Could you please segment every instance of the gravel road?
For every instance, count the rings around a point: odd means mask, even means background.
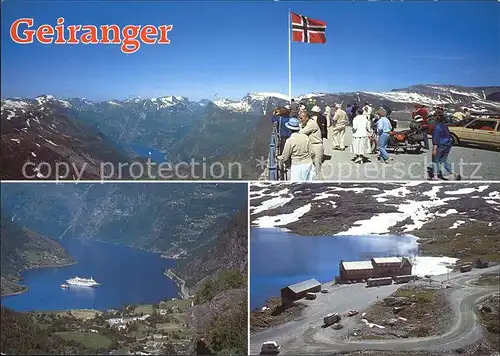
[[[362,311],[377,301],[386,297],[395,292],[402,285],[395,285],[367,288],[363,284],[345,285],[330,287],[330,294],[318,294],[317,299],[312,301],[303,301],[309,305],[304,309],[302,318],[252,335],[250,339],[250,354],[259,354],[262,342],[273,340],[283,345],[281,354],[330,354],[334,352],[339,352],[365,350],[413,350],[442,351],[453,350],[472,344],[482,338],[482,332],[477,317],[474,311],[474,305],[487,296],[499,292],[499,288],[494,286],[483,287],[471,285],[470,282],[481,274],[499,270],[499,266],[486,269],[474,269],[466,274],[450,273],[448,282],[451,286],[449,297],[454,313],[454,320],[451,329],[444,334],[436,337],[417,338],[376,341],[372,340],[364,341],[349,341],[341,336],[336,339],[331,328],[322,328],[322,320],[324,315],[331,312],[337,312],[343,314],[352,309]],[[441,275],[432,278],[434,285],[447,280],[448,275]],[[355,321],[343,319],[346,331],[354,327]],[[335,335],[341,335],[346,334],[341,332]],[[356,327],[361,327],[358,321]],[[416,283],[430,283],[420,281]]]
[[[370,161],[362,165],[351,162],[352,156],[349,147],[344,151],[332,151],[332,132],[330,127],[329,132],[329,139],[324,140],[325,153],[326,157],[322,167],[323,179],[329,181],[350,180],[363,181],[386,180],[428,180],[426,167],[431,161],[431,152],[423,150],[419,154],[405,153],[401,152],[397,154],[389,153],[394,160],[389,164],[380,163],[376,158],[376,154],[369,154]],[[453,147],[449,159],[457,173],[461,174],[464,180],[500,180],[500,151],[470,146],[472,147]],[[352,139],[352,132],[349,126],[346,131],[345,144],[350,146]],[[397,131],[407,128],[409,122],[399,121]]]

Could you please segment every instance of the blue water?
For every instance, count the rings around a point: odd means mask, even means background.
[[[374,257],[380,257],[401,255],[412,256],[418,254],[418,247],[415,236],[381,236],[377,235],[367,236],[302,236],[291,234],[279,229],[261,228],[252,228],[250,238],[250,293],[250,304],[252,309],[260,307],[271,297],[280,296],[280,289],[288,285],[312,278],[322,282],[332,281],[339,273],[339,263],[341,259],[346,261],[355,260],[365,260]]]
[[[78,263],[67,267],[33,269],[20,273],[24,278],[23,284],[29,286],[29,291],[19,295],[2,297],[2,305],[19,311],[42,310],[60,310],[89,308],[103,310],[110,308],[118,308],[128,304],[145,303],[155,303],[167,298],[178,297],[178,288],[175,283],[163,274],[165,270],[174,266],[176,261],[160,258],[159,254],[131,248],[123,246],[90,241],[84,241],[72,239],[63,239],[61,244]],[[72,287],[68,290],[61,289],[60,285],[67,279],[76,276],[88,278],[92,277],[103,285],[95,288],[83,287]]]
[[[164,162],[167,162],[167,158],[164,152],[147,147],[134,144],[130,144],[129,147],[132,150],[141,157],[146,158],[151,158],[152,161],[158,164],[160,164]]]

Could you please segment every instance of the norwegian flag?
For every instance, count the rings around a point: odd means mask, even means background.
[[[326,43],[326,34],[325,36],[327,22],[322,21],[313,19],[291,12],[292,32],[292,39],[294,42],[317,43]]]

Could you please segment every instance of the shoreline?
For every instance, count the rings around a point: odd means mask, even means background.
[[[128,245],[116,242],[102,241],[103,240],[88,239],[74,238],[75,240],[86,241],[97,242],[105,244],[122,246],[152,253],[159,254],[161,259],[168,259],[177,261],[178,260],[185,259],[186,257],[182,258],[176,257],[161,257],[167,253],[162,250],[158,249],[151,249],[132,245]]]
[[[60,265],[56,265],[36,266],[30,267],[19,270],[18,271],[17,273],[19,277],[19,281],[15,282],[12,282],[17,284],[24,289],[20,291],[11,293],[5,294],[0,295],[0,298],[19,295],[29,291],[29,287],[28,286],[24,286],[19,284],[20,281],[23,281],[23,277],[20,274],[27,271],[34,269],[51,268],[57,268],[68,267],[74,265],[78,263],[78,261],[74,261],[75,262]]]
[[[174,273],[172,270],[173,269],[169,269],[164,272],[164,273],[167,277],[171,279],[177,285],[179,289],[178,293],[181,298],[186,300],[191,298],[192,297],[185,286],[185,281]]]

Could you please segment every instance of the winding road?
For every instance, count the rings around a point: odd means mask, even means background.
[[[431,283],[436,285],[444,282],[450,286],[449,293],[450,302],[454,313],[452,327],[445,333],[438,336],[419,338],[374,340],[360,341],[349,341],[341,335],[346,333],[339,332],[339,337],[333,339],[332,328],[321,328],[323,316],[330,312],[338,312],[342,314],[352,309],[363,310],[373,304],[379,299],[386,298],[403,285],[395,285],[367,288],[362,284],[331,286],[329,294],[318,294],[317,300],[303,302],[309,306],[304,309],[301,318],[252,335],[250,339],[250,354],[259,354],[262,342],[273,340],[283,345],[281,354],[330,354],[334,352],[339,352],[367,350],[402,350],[411,351],[422,350],[435,352],[454,350],[465,347],[474,343],[482,338],[482,330],[475,312],[475,305],[492,294],[499,293],[499,286],[478,286],[470,284],[483,273],[500,271],[500,265],[486,269],[474,269],[470,272],[464,273],[453,272],[448,275],[433,276]],[[358,318],[343,319],[344,330],[349,330],[355,327],[362,328]],[[429,283],[429,281],[419,281],[415,283]]]

